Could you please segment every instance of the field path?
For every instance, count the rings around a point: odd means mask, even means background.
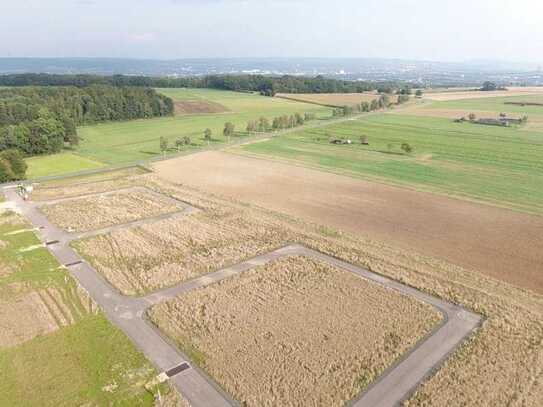
[[[191,186],[217,194],[234,198],[351,233],[368,237],[452,263],[543,294],[543,217],[534,216],[482,204],[370,182],[311,169],[260,159],[219,152],[205,152],[198,154],[156,163],[154,167],[159,176],[170,181]]]

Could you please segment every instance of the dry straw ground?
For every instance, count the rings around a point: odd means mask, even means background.
[[[263,225],[271,236],[277,234],[275,241],[299,242],[315,249],[364,267],[468,308],[485,316],[486,320],[478,333],[448,359],[435,375],[419,388],[407,405],[458,406],[540,406],[543,394],[543,297],[528,290],[521,289],[472,271],[453,266],[448,263],[389,246],[385,243],[338,233],[327,228],[301,222],[296,219],[228,199],[224,199],[186,186],[176,186],[150,175],[145,175],[139,181],[202,209],[212,224],[220,225],[237,216],[245,225],[244,230],[235,225],[223,239],[235,239],[237,233],[244,232],[255,224]],[[102,272],[101,259],[115,258],[120,270],[128,268],[133,260],[131,256],[142,243],[156,248],[149,267],[140,259],[141,267],[132,273],[144,285],[154,262],[167,263],[168,251],[166,245],[170,240],[156,240],[154,233],[136,243],[127,240],[122,248],[112,247],[102,254],[95,250],[101,257],[92,262]],[[221,258],[212,258],[207,263],[209,269],[220,266]],[[179,233],[175,241],[190,241],[190,236]],[[179,266],[172,274],[179,273],[179,281],[187,273]],[[91,241],[87,241],[86,249],[92,249]],[[160,262],[161,252],[166,259]]]
[[[301,257],[290,257],[254,269],[234,278],[193,291],[174,300],[159,305],[151,311],[151,317],[156,324],[180,345],[185,352],[194,356],[203,368],[229,393],[244,406],[342,406],[356,396],[397,358],[410,348],[439,322],[441,315],[429,306],[324,263]]]
[[[41,210],[54,224],[66,230],[81,232],[94,230],[117,224],[121,224],[166,213],[172,213],[180,210],[179,206],[166,197],[156,194],[143,188],[125,190],[107,194],[84,197],[43,206]]]

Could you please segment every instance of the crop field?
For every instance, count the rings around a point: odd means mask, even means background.
[[[112,192],[77,198],[69,198],[59,201],[54,201],[41,206],[41,210],[48,218],[52,222],[64,230],[79,232],[95,230],[110,226],[127,223],[156,216],[180,211],[181,207],[178,203],[166,197],[144,188],[131,188]]]
[[[153,406],[153,394],[143,387],[157,374],[141,353],[135,350],[126,336],[111,325],[87,295],[39,242],[27,223],[20,216],[4,211],[0,216],[0,327],[0,404],[7,406],[114,405]],[[166,386],[162,391],[168,393]]]
[[[348,93],[344,94],[338,93],[336,94],[277,94],[276,97],[297,101],[311,103],[319,105],[340,107],[345,106],[352,106],[361,104],[363,102],[370,102],[379,98],[379,95],[375,93]],[[391,100],[394,102],[396,98],[391,96]]]
[[[362,178],[382,181],[414,188],[482,201],[534,213],[543,213],[543,192],[540,187],[543,183],[543,133],[523,129],[476,125],[469,123],[455,123],[450,119],[393,114],[371,115],[362,119],[325,127],[298,132],[263,142],[244,145],[237,151],[282,159],[331,171]],[[328,137],[341,137],[353,139],[352,145],[331,145]],[[415,150],[410,154],[405,154],[400,148],[402,143],[409,143]],[[361,135],[368,136],[369,146],[361,145],[358,140]]]
[[[27,173],[27,179],[33,179],[48,176],[62,175],[78,171],[90,170],[100,168],[105,166],[105,164],[95,160],[71,153],[62,153],[58,154],[28,158],[25,160],[28,166]]]
[[[434,89],[429,91],[424,91],[425,98],[436,101],[449,101],[490,98],[517,96],[542,95],[543,93],[543,87],[508,87],[508,90],[498,91],[481,91],[464,88],[457,89],[453,88],[448,89],[442,92],[438,89]]]
[[[203,139],[204,130],[208,128],[213,131],[211,144],[219,144],[227,141],[223,135],[224,123],[231,121],[236,127],[236,134],[233,138],[239,138],[247,135],[246,130],[247,122],[263,116],[269,119],[280,115],[309,112],[315,113],[319,117],[329,117],[331,113],[329,108],[310,104],[252,94],[204,89],[160,89],[160,92],[170,97],[186,110],[188,105],[198,106],[211,106],[224,108],[225,112],[202,112],[188,114],[184,112],[173,117],[94,125],[79,128],[79,133],[82,138],[78,153],[88,158],[109,164],[125,163],[152,158],[161,155],[159,140],[161,136],[168,140],[171,153],[178,152],[174,144],[176,139],[186,136],[190,137],[192,143],[182,149],[189,150],[208,145]]]
[[[198,363],[229,393],[244,406],[303,405],[341,406],[355,397],[387,367],[430,331],[440,320],[440,314],[429,306],[324,263],[302,257],[290,257],[250,270],[239,276],[196,290],[153,308],[150,313],[151,319],[187,353],[197,357]]]

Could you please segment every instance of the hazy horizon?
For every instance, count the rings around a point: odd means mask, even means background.
[[[539,50],[543,49],[543,28],[538,17],[543,14],[543,4],[528,0],[481,0],[475,3],[465,0],[444,3],[427,0],[370,0],[362,1],[346,0],[336,7],[323,0],[157,0],[119,0],[113,3],[105,0],[51,0],[46,3],[36,0],[8,1],[0,17],[0,35],[10,40],[0,43],[0,57],[94,58],[175,59],[213,58],[370,58],[446,62],[494,61],[537,64],[543,62]]]

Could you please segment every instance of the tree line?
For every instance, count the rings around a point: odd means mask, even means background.
[[[405,94],[398,94],[397,98],[397,102],[392,102],[388,94],[381,94],[379,97],[374,99],[370,102],[364,101],[359,104],[357,104],[350,106],[347,105],[333,109],[333,116],[347,116],[356,113],[366,112],[370,112],[391,107],[393,105],[399,105],[405,103],[410,99],[409,95]]]
[[[350,81],[327,78],[322,76],[310,77],[305,77],[286,75],[277,77],[261,75],[211,75],[200,77],[182,77],[176,78],[164,77],[128,76],[120,75],[104,76],[80,74],[76,75],[34,74],[11,74],[0,76],[0,86],[64,86],[87,87],[93,85],[106,85],[120,87],[134,86],[141,87],[176,88],[208,88],[244,92],[258,92],[264,95],[272,96],[278,93],[358,93],[376,90],[382,91],[396,89],[405,88],[405,84],[393,81],[372,82],[368,81]]]
[[[141,87],[118,87],[106,85],[93,85],[80,88],[74,86],[22,87],[0,89],[0,150],[17,149],[27,155],[35,155],[59,152],[67,144],[74,146],[78,144],[77,126],[109,121],[116,121],[172,115],[174,111],[173,101],[168,97],[158,94],[154,89]]]

